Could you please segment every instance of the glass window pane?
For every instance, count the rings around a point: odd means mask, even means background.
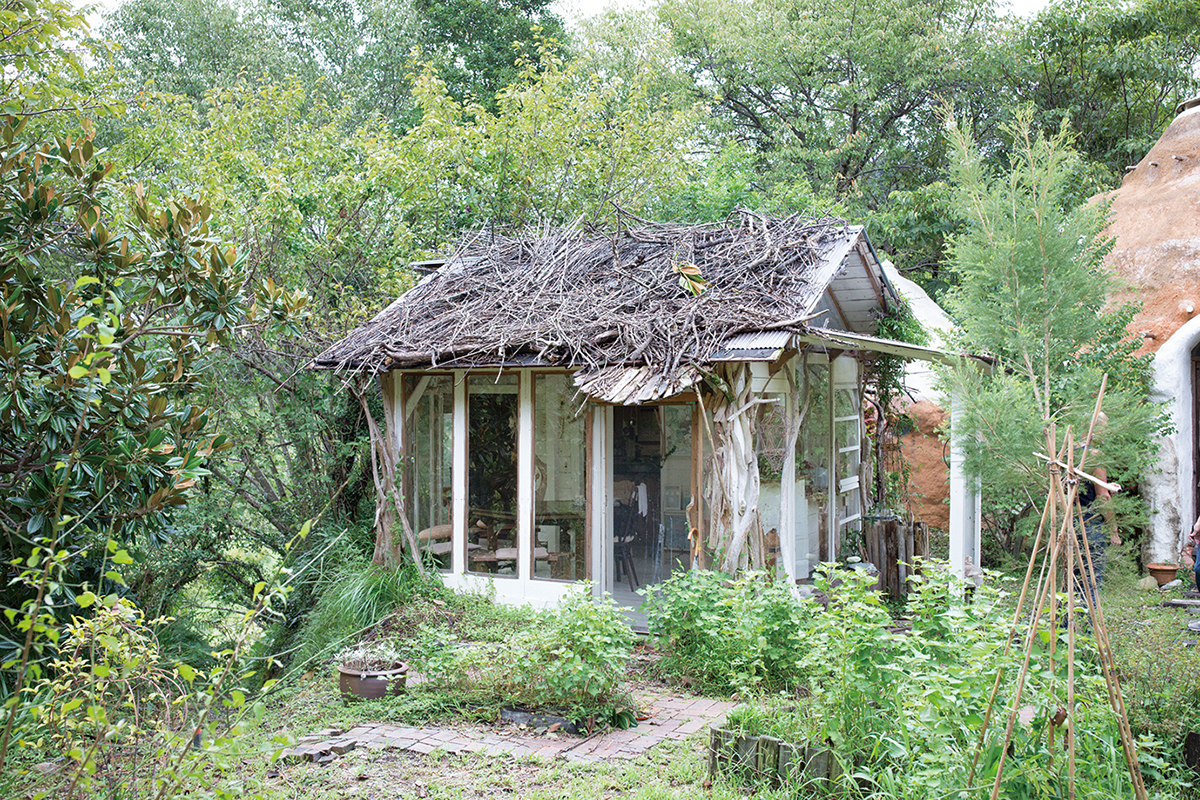
[[[468,465],[467,570],[473,572],[515,576],[517,572],[517,527],[516,520],[518,477],[517,460],[518,410],[518,376],[514,374],[498,375],[468,375],[467,380],[468,404]]]
[[[690,543],[687,538],[690,526],[686,510],[692,499],[692,431],[693,405],[666,405],[660,407],[664,444],[661,483],[662,532],[661,543],[655,551],[651,571],[652,583],[668,578],[676,569],[688,569],[690,565]]]
[[[612,590],[618,604],[638,606],[643,599],[635,592],[640,586],[657,583],[667,578],[676,570],[690,568],[689,520],[687,510],[693,496],[692,423],[694,405],[679,405],[618,407],[614,409],[613,470],[613,581]]]
[[[837,420],[844,420],[851,417],[857,418],[860,414],[860,410],[856,401],[857,391],[840,387],[835,393],[834,398],[834,415]]]
[[[570,376],[563,374],[535,375],[534,382],[534,443],[535,451],[533,576],[538,579],[581,580],[586,577],[586,484],[587,478],[586,415]]]
[[[797,422],[800,427],[796,441],[796,482],[794,486],[795,528],[795,573],[797,578],[808,578],[818,563],[830,558],[828,524],[830,423],[829,404],[830,396],[828,364],[800,358],[797,362]]]
[[[788,436],[785,401],[782,396],[775,395],[767,398],[775,402],[759,404],[754,436],[760,481],[759,492],[759,512],[769,564],[775,567],[780,550],[780,533],[784,462],[788,453]]]
[[[450,376],[430,376],[408,375],[403,378],[403,397],[405,412],[405,450],[404,489],[408,516],[425,559],[444,572],[451,568],[452,529],[451,518],[453,423],[453,384]]]

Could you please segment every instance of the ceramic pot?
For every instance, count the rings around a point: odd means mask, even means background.
[[[344,700],[365,699],[378,699],[389,695],[399,695],[405,688],[408,665],[402,662],[395,662],[391,668],[382,670],[359,670],[342,666],[338,666],[340,691]]]
[[[1160,587],[1176,578],[1180,566],[1176,564],[1152,563],[1147,565],[1147,569],[1150,575],[1154,577]]]

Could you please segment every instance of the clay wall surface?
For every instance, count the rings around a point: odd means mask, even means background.
[[[910,499],[909,510],[917,521],[924,522],[931,527],[945,531],[949,530],[949,473],[945,459],[947,455],[946,445],[938,436],[937,431],[946,423],[946,411],[928,399],[916,402],[904,410],[915,423],[914,429],[901,438],[902,457],[908,462]]]
[[[1111,221],[1107,232],[1116,240],[1107,262],[1120,286],[1110,299],[1113,303],[1138,300],[1144,305],[1129,327],[1130,334],[1141,339],[1141,351],[1155,353],[1152,399],[1167,404],[1176,428],[1160,440],[1159,464],[1144,477],[1142,489],[1150,507],[1149,534],[1143,543],[1143,558],[1148,561],[1171,559],[1178,553],[1183,533],[1197,513],[1195,498],[1193,407],[1196,402],[1191,385],[1191,351],[1200,341],[1200,106],[1181,112],[1146,156],[1126,175],[1119,190],[1093,198],[1093,202],[1110,202]]]
[[[1097,201],[1111,201],[1111,222],[1107,232],[1116,241],[1107,263],[1122,286],[1112,297],[1113,302],[1140,301],[1145,305],[1129,327],[1130,333],[1143,338],[1143,351],[1154,352],[1183,325],[1200,314],[1200,107],[1181,113],[1136,168],[1128,172],[1118,190],[1096,197]]]

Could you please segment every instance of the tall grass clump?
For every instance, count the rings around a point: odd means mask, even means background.
[[[383,568],[372,565],[366,557],[359,557],[346,561],[319,583],[317,600],[301,631],[294,662],[303,664],[329,657],[344,644],[357,640],[360,634],[382,622],[398,609],[418,599],[437,597],[446,591],[437,575],[421,576],[410,562],[395,568]]]

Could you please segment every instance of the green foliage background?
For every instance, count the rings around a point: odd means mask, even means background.
[[[1104,308],[1102,214],[1081,201],[1113,183],[1159,134],[1179,101],[1196,92],[1200,28],[1196,4],[1162,0],[1060,2],[1025,20],[1004,15],[994,3],[885,1],[868,5],[804,0],[662,0],[650,7],[567,24],[542,0],[244,0],[126,0],[108,12],[98,31],[66,0],[28,0],[0,5],[0,114],[6,119],[0,155],[0,262],[6,391],[0,402],[0,470],[6,562],[32,553],[39,536],[67,532],[64,568],[40,611],[65,619],[82,587],[126,595],[152,614],[179,617],[160,634],[167,651],[202,658],[234,637],[230,620],[257,606],[266,578],[281,568],[297,575],[287,606],[250,620],[261,651],[290,654],[303,644],[302,624],[329,584],[320,579],[370,552],[373,495],[362,413],[337,382],[299,369],[310,357],[413,284],[409,262],[444,250],[466,230],[613,221],[619,212],[679,221],[720,220],[741,204],[774,213],[835,214],[867,223],[877,249],[950,306],[964,327],[963,348],[994,353],[1004,368],[992,377],[959,376],[969,398],[965,424],[982,436],[970,467],[988,479],[989,515],[1010,550],[1019,547],[1040,473],[1031,457],[1047,420],[1079,427],[1102,372],[1111,377],[1104,455],[1112,477],[1129,486],[1149,461],[1148,438],[1165,423],[1144,400],[1149,372],[1123,335],[1132,311]],[[772,635],[736,634],[751,655],[729,686],[771,682],[782,617]],[[130,561],[116,582],[102,552],[112,534]],[[16,617],[30,584],[10,580],[4,602]],[[903,313],[882,323],[893,336],[912,332]],[[1117,508],[1126,531],[1139,520],[1135,501]],[[712,587],[680,585],[681,596],[705,597]],[[959,127],[948,135],[943,120],[951,106]],[[779,611],[766,593],[744,599]]]

